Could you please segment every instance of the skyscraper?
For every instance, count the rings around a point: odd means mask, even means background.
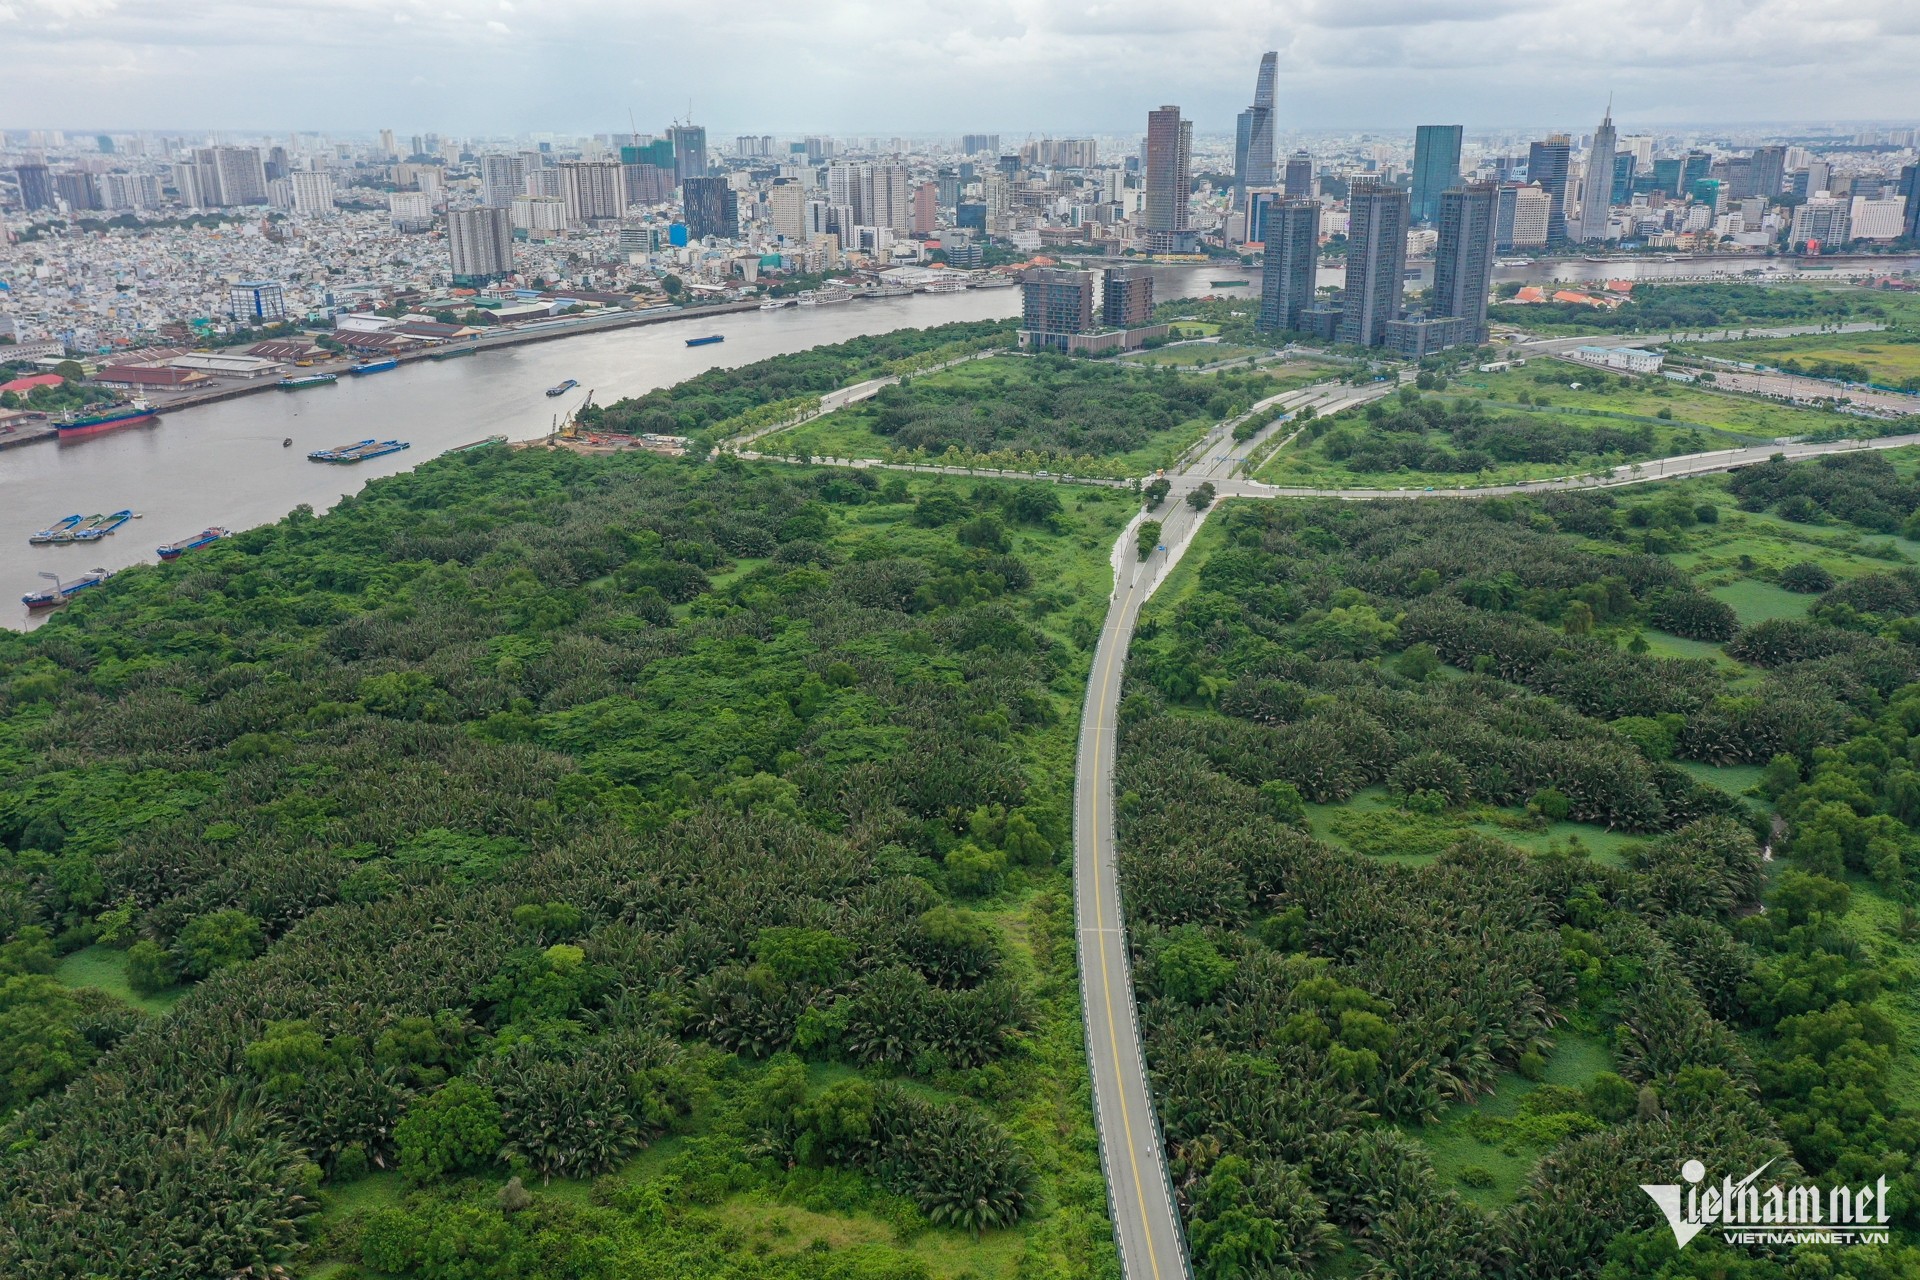
[[[1756,147],[1751,157],[1753,194],[1771,200],[1778,197],[1782,192],[1786,183],[1785,161],[1787,148],[1783,146]]]
[[[1182,120],[1179,106],[1165,105],[1148,114],[1145,199],[1142,211],[1142,226],[1148,233],[1150,248],[1160,253],[1181,248],[1187,237],[1192,125],[1190,121]]]
[[[779,182],[767,190],[767,200],[771,228],[776,235],[796,244],[804,243],[807,233],[805,214],[806,189],[797,182]]]
[[[515,198],[525,193],[526,163],[520,156],[488,155],[481,159],[482,201],[488,207],[509,208]]]
[[[1108,268],[1104,274],[1102,297],[1102,323],[1121,328],[1136,328],[1150,324],[1153,307],[1153,282],[1151,269],[1143,265],[1125,265]]]
[[[334,213],[335,189],[334,179],[330,173],[301,170],[288,175],[291,188],[293,213],[303,216],[322,216]]]
[[[684,180],[682,187],[685,220],[692,239],[703,239],[710,236],[721,239],[733,239],[739,235],[737,197],[728,178],[721,176],[693,176]]]
[[[1559,245],[1567,240],[1566,202],[1571,142],[1565,134],[1554,134],[1543,142],[1535,142],[1530,145],[1528,172],[1530,182],[1538,184],[1549,199],[1547,241],[1548,245]]]
[[[54,176],[55,191],[71,212],[94,210],[100,207],[98,192],[94,184],[92,175],[84,172],[59,173]]]
[[[1248,188],[1272,186],[1274,182],[1275,155],[1274,116],[1277,69],[1277,52],[1264,53],[1259,67],[1253,104],[1237,117],[1235,164],[1235,185],[1237,202],[1243,199]]]
[[[912,198],[912,234],[917,237],[930,237],[937,232],[940,205],[938,184],[931,181],[923,181],[914,188]]]
[[[1434,262],[1434,284],[1429,295],[1428,314],[1458,318],[1463,323],[1459,341],[1478,345],[1487,339],[1486,321],[1494,248],[1498,192],[1493,183],[1471,183],[1443,192],[1440,199],[1439,233]]]
[[[621,165],[614,161],[572,161],[559,166],[561,182],[560,193],[567,203],[570,221],[581,226],[619,218],[625,210],[625,180]]]
[[[1582,188],[1579,220],[1570,237],[1577,243],[1606,240],[1613,187],[1616,132],[1611,117],[1611,101],[1587,152],[1585,176]]]
[[[1271,205],[1267,210],[1261,280],[1261,301],[1256,325],[1263,330],[1299,330],[1300,311],[1314,301],[1321,205],[1316,201],[1287,199]]]
[[[1899,179],[1898,193],[1906,200],[1904,214],[1905,237],[1920,241],[1920,164],[1909,164],[1902,168]]]
[[[677,123],[669,127],[668,138],[672,146],[675,180],[682,185],[688,177],[706,176],[709,170],[707,155],[706,132],[704,126]]]
[[[512,216],[510,210],[482,207],[449,212],[447,223],[452,275],[456,284],[471,285],[491,282],[512,272]]]
[[[1440,194],[1459,184],[1463,128],[1458,125],[1421,125],[1416,128],[1410,213],[1416,223],[1433,223],[1438,219]]]
[[[42,163],[26,163],[16,168],[16,176],[26,212],[54,209],[55,205],[55,188],[48,165]]]
[[[1398,318],[1402,302],[1410,199],[1405,192],[1357,180],[1350,189],[1348,246],[1342,316],[1337,333],[1339,341],[1364,346],[1382,345],[1387,322]]]
[[[1311,199],[1314,195],[1314,181],[1312,160],[1306,151],[1300,150],[1290,156],[1285,166],[1284,193],[1288,199]]]

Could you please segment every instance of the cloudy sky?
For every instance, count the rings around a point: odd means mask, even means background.
[[[1418,121],[1461,121],[1471,126],[1591,125],[1611,90],[1623,129],[1658,124],[1920,119],[1920,2],[1912,0],[1009,0],[161,0],[0,0],[0,128],[440,131],[455,135],[624,130],[630,112],[647,131],[688,110],[721,138],[736,132],[1135,132],[1152,105],[1181,103],[1202,131],[1227,130],[1250,95],[1260,50],[1280,51],[1282,128],[1407,127]]]

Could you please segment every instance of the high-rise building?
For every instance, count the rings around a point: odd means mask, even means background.
[[[1375,346],[1384,343],[1386,322],[1399,318],[1403,296],[1409,205],[1408,193],[1369,182],[1355,181],[1350,189],[1348,245],[1344,296],[1337,340],[1361,346]]]
[[[1000,149],[1000,135],[981,133],[979,134],[966,134],[962,136],[960,150],[963,155],[971,155],[986,153],[997,155]]]
[[[1538,184],[1530,183],[1515,189],[1510,246],[1516,248],[1539,248],[1547,245],[1553,205],[1552,198]]]
[[[1153,281],[1151,269],[1143,265],[1122,265],[1105,270],[1102,288],[1101,320],[1105,325],[1129,329],[1145,326],[1151,322],[1153,307]]]
[[[682,181],[682,191],[685,219],[690,237],[696,240],[711,237],[730,240],[739,237],[739,227],[737,197],[728,178],[721,176],[691,176]]]
[[[668,140],[672,148],[675,180],[677,184],[682,184],[690,177],[705,177],[709,171],[705,127],[696,125],[676,123],[668,128]]]
[[[1430,224],[1438,220],[1440,195],[1459,184],[1463,129],[1461,125],[1421,125],[1416,128],[1410,212],[1414,222]]]
[[[560,194],[567,204],[570,221],[578,226],[619,219],[625,211],[625,178],[620,163],[613,161],[570,161],[559,166],[561,181]]]
[[[1432,316],[1455,317],[1462,322],[1461,342],[1476,344],[1486,341],[1488,296],[1490,292],[1498,195],[1493,183],[1471,183],[1441,193],[1439,231],[1434,262],[1434,283],[1429,294],[1427,311]]]
[[[30,212],[53,209],[55,205],[56,191],[50,170],[44,163],[28,163],[18,166],[15,172],[25,211]]]
[[[1089,332],[1093,327],[1095,280],[1094,272],[1057,268],[1035,268],[1022,275],[1022,315],[1021,344],[1030,349],[1068,350],[1070,336]]]
[[[387,195],[392,225],[395,230],[403,232],[420,232],[428,229],[432,226],[433,211],[431,201],[424,193],[395,191]]]
[[[1786,183],[1786,146],[1766,146],[1756,148],[1751,156],[1752,194],[1771,200],[1777,198],[1784,190]]]
[[[1291,200],[1313,199],[1314,195],[1313,161],[1306,151],[1300,149],[1290,156],[1285,166],[1284,185],[1284,195]]]
[[[512,215],[509,210],[482,207],[452,211],[448,214],[447,223],[452,275],[456,284],[469,285],[488,283],[512,273]]]
[[[940,204],[938,183],[930,181],[923,181],[914,187],[912,198],[912,234],[917,237],[930,237],[937,233]]]
[[[297,216],[322,216],[334,212],[335,186],[331,173],[301,170],[288,175],[291,188],[291,208]]]
[[[201,194],[211,205],[230,206],[267,203],[266,177],[263,158],[258,149],[220,146],[200,149],[195,152],[195,162],[201,171]]]
[[[780,182],[768,189],[767,196],[770,225],[775,235],[795,244],[803,244],[807,238],[806,215],[806,189],[797,182]]]
[[[1630,151],[1617,151],[1615,155],[1610,203],[1614,205],[1623,205],[1631,203],[1638,161],[1636,155]]]
[[[1543,142],[1532,142],[1529,153],[1528,174],[1530,182],[1539,185],[1550,200],[1546,244],[1560,245],[1567,240],[1567,193],[1571,145],[1567,135],[1555,134]]]
[[[1688,152],[1681,162],[1672,195],[1683,196],[1690,192],[1695,182],[1710,177],[1713,159],[1709,153],[1695,149]]]
[[[1920,241],[1920,163],[1905,165],[1900,172],[1898,193],[1905,201],[1904,218],[1905,238]]]
[[[1236,132],[1235,175],[1236,196],[1242,201],[1248,188],[1272,186],[1274,182],[1275,152],[1275,105],[1277,70],[1277,52],[1263,53],[1259,68],[1253,104],[1238,116]]]
[[[630,205],[649,205],[665,203],[671,199],[674,185],[671,167],[663,168],[647,163],[623,163],[621,167],[626,203]]]
[[[527,167],[524,159],[520,156],[488,155],[481,158],[481,181],[482,203],[489,207],[504,208],[510,207],[514,199],[524,193]]]
[[[1146,188],[1141,220],[1153,251],[1163,252],[1184,248],[1187,239],[1192,133],[1192,122],[1182,119],[1179,106],[1165,105],[1149,113],[1146,143]]]
[[[1689,193],[1691,200],[1707,207],[1711,214],[1717,216],[1722,210],[1726,192],[1725,185],[1717,178],[1699,178],[1692,183]]]
[[[871,182],[867,204],[869,225],[890,228],[902,237],[912,230],[912,208],[909,169],[902,165],[873,165],[862,181]]]
[[[1614,160],[1617,134],[1611,118],[1611,101],[1587,152],[1585,176],[1582,188],[1579,221],[1571,233],[1571,240],[1580,243],[1607,240],[1609,214],[1614,178]]]
[[[115,210],[157,208],[161,201],[160,181],[151,174],[128,174],[113,172],[102,176],[101,185],[104,207]]]
[[[390,161],[397,158],[395,133],[392,129],[381,129],[379,135],[380,153],[382,157]]]
[[[1814,246],[1822,248],[1843,243],[1852,238],[1851,220],[1851,200],[1846,197],[1815,195],[1795,209],[1788,241],[1793,247]]]
[[[567,229],[568,213],[566,201],[558,196],[536,195],[524,195],[515,198],[511,206],[511,224],[513,228],[527,231],[531,237],[548,238]]]
[[[1286,199],[1267,207],[1261,281],[1261,301],[1256,325],[1263,330],[1300,330],[1300,312],[1314,302],[1319,245],[1320,204],[1312,199]]]
[[[55,191],[71,212],[76,212],[100,209],[98,192],[94,184],[92,175],[84,172],[59,173],[54,176]]]
[[[271,281],[256,281],[233,284],[229,288],[229,315],[238,322],[245,325],[270,324],[285,320],[287,316],[283,287],[280,283]]]

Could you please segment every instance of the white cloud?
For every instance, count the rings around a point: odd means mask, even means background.
[[[1920,8],[1910,0],[1216,0],[1203,6],[1134,0],[754,0],[691,9],[681,0],[301,0],[0,0],[0,117],[15,126],[201,128],[431,128],[456,134],[619,129],[631,110],[650,128],[692,106],[722,137],[731,131],[1132,130],[1160,102],[1180,102],[1203,130],[1224,130],[1249,96],[1260,50],[1280,51],[1282,126],[1407,128],[1421,119],[1455,119],[1472,125],[1588,124],[1610,90],[1621,122],[1920,117]],[[410,86],[423,68],[446,83],[430,95]],[[273,84],[271,99],[231,92],[246,81]]]

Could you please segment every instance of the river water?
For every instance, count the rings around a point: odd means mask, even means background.
[[[1018,314],[1017,287],[725,315],[593,333],[488,351],[446,362],[416,362],[387,373],[344,378],[332,386],[292,392],[274,390],[166,414],[155,425],[130,427],[67,444],[44,441],[0,453],[0,625],[26,629],[48,615],[28,613],[18,596],[46,585],[38,574],[52,571],[68,581],[94,566],[115,570],[156,560],[154,548],[216,524],[237,531],[278,520],[302,502],[321,512],[372,479],[412,469],[451,448],[495,434],[526,440],[548,433],[555,415],[576,406],[590,389],[601,404],[687,379],[709,368],[737,366],[867,334]],[[142,514],[105,539],[89,544],[29,546],[28,535],[71,513],[86,515],[125,508]],[[1209,279],[1255,279],[1255,272],[1214,266],[1156,269],[1158,297],[1169,298],[1205,293]],[[410,441],[411,449],[351,466],[311,463],[306,452],[375,436]],[[545,389],[571,377],[581,385],[566,397],[548,398]],[[725,343],[688,348],[687,337],[721,332]]]

